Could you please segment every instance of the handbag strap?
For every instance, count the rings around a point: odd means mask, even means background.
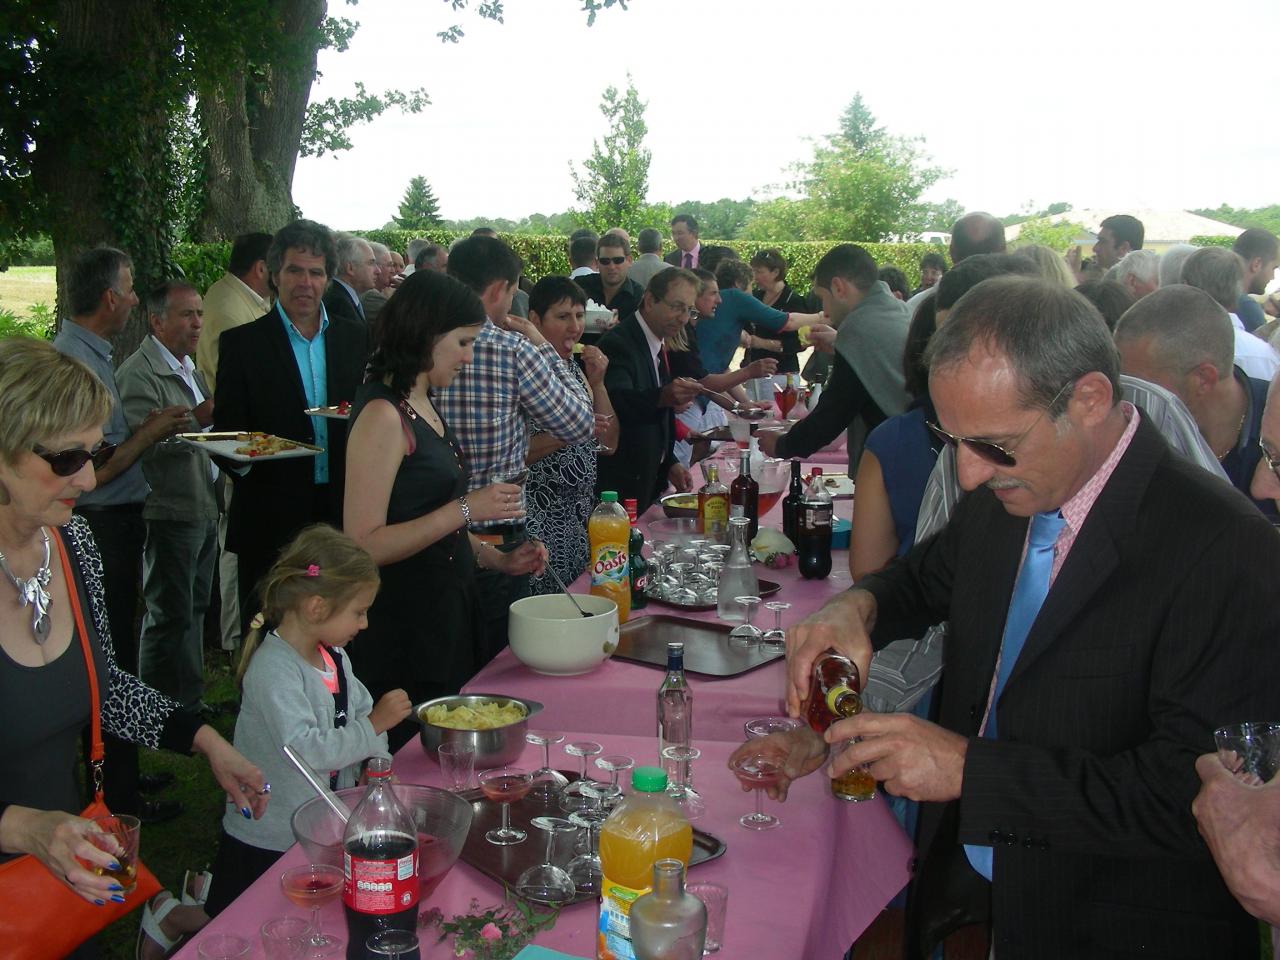
[[[104,748],[101,729],[100,694],[94,659],[79,597],[77,582],[72,571],[69,555],[60,531],[54,528],[54,538],[58,551],[71,611],[85,661],[91,701],[91,743],[90,762],[95,800],[103,800],[103,778]]]

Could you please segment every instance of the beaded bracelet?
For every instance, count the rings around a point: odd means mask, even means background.
[[[463,528],[469,528],[471,524],[471,513],[469,505],[465,496],[461,496],[457,501],[460,506],[463,519]]]

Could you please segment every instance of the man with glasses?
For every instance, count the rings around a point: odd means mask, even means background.
[[[634,498],[642,514],[670,482],[679,492],[693,489],[689,470],[677,461],[673,453],[675,415],[691,403],[701,389],[695,380],[673,379],[665,342],[686,327],[698,293],[699,279],[687,269],[675,268],[659,272],[652,277],[637,311],[623,318],[619,325],[603,336],[597,345],[610,359],[604,380],[619,421],[620,435],[616,453],[598,462],[597,490],[617,490],[620,500]]]
[[[1188,814],[1197,786],[1194,759],[1211,747],[1214,727],[1241,717],[1275,716],[1280,705],[1274,679],[1280,669],[1280,606],[1267,600],[1280,559],[1280,539],[1254,507],[1202,469],[1173,454],[1141,410],[1120,399],[1118,350],[1094,308],[1077,293],[1039,279],[1003,276],[983,282],[961,298],[929,344],[927,358],[939,432],[955,449],[963,496],[947,527],[789,632],[788,709],[798,715],[815,657],[831,646],[854,659],[865,673],[873,649],[947,619],[950,624],[937,724],[907,714],[863,714],[834,724],[824,737],[796,732],[769,746],[787,754],[788,777],[822,766],[828,743],[846,744],[829,764],[832,777],[863,763],[888,792],[922,802],[917,842],[921,862],[909,894],[906,955],[925,955],[952,930],[969,923],[990,923],[995,957],[1254,957],[1258,930],[1222,884]]]
[[[120,250],[102,247],[85,252],[73,263],[67,288],[72,316],[64,321],[54,343],[56,349],[85,363],[106,386],[113,399],[112,415],[104,427],[104,443],[115,445],[114,454],[96,470],[97,487],[77,499],[76,511],[88,522],[102,557],[105,600],[118,664],[133,675],[138,673],[138,635],[136,621],[145,536],[142,510],[150,489],[137,460],[156,443],[187,427],[190,405],[171,406],[148,411],[130,432],[115,377],[110,339],[121,333],[139,299],[133,289],[132,260]],[[138,789],[162,787],[166,778],[140,780],[135,745],[106,734],[106,798],[114,812],[140,815],[151,823],[169,819],[182,811],[181,803],[165,800],[141,801]]]
[[[597,251],[598,273],[585,274],[576,279],[578,284],[591,300],[615,312],[618,318],[629,316],[639,307],[645,288],[627,276],[632,261],[627,240],[617,234],[607,233],[598,240]]]

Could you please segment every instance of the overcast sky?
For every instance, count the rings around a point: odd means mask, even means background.
[[[1280,128],[1270,70],[1280,36],[1280,3],[1275,0],[1140,0],[1136,3],[942,2],[877,3],[851,0],[630,0],[629,10],[609,9],[589,28],[576,0],[507,0],[503,25],[452,12],[443,0],[365,0],[354,7],[330,0],[330,12],[362,24],[346,54],[323,53],[312,99],[347,95],[359,79],[372,89],[425,87],[433,102],[419,115],[390,114],[352,130],[353,150],[298,162],[293,196],[305,215],[344,229],[378,227],[392,216],[411,176],[426,175],[449,219],[561,212],[574,204],[569,164],[586,156],[605,131],[599,95],[611,83],[623,88],[629,70],[647,109],[651,202],[768,196],[790,164],[810,155],[807,138],[831,132],[846,104],[857,91],[891,133],[923,136],[935,163],[953,172],[928,195],[1001,214],[1064,200],[1080,208],[1256,206],[1279,201]],[[455,21],[467,31],[461,43],[442,45],[434,34]]]

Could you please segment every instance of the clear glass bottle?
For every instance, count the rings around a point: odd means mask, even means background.
[[[669,746],[690,746],[692,737],[693,696],[684,672],[684,643],[677,641],[667,643],[667,672],[657,692],[657,720],[658,754],[662,758],[664,749]]]
[[[684,890],[684,864],[674,859],[664,859],[654,862],[652,891],[633,902],[630,915],[632,942],[637,960],[699,960],[703,954],[707,924],[706,906],[699,899]]]
[[[741,621],[744,617],[743,608],[735,601],[738,596],[759,596],[758,580],[752,567],[749,546],[749,530],[751,521],[745,517],[731,517],[729,523],[731,552],[719,574],[717,596],[717,616],[724,621]]]

